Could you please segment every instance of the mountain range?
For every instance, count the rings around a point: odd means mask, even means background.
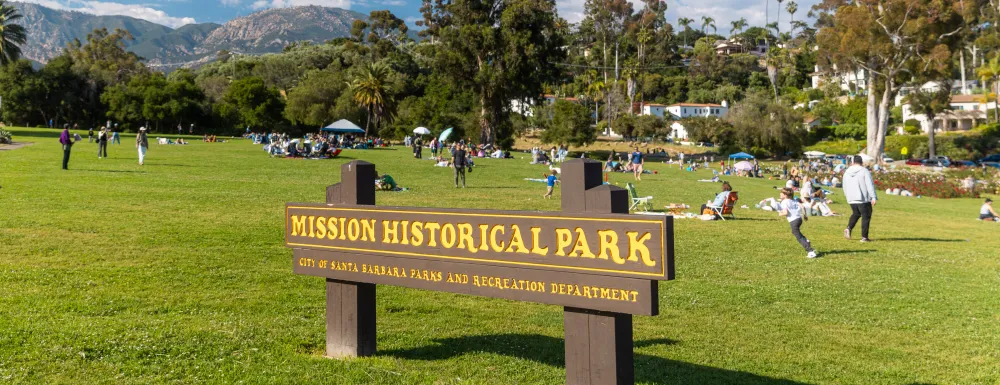
[[[126,43],[127,49],[146,59],[151,66],[165,70],[183,67],[192,67],[212,61],[219,50],[250,54],[280,52],[289,42],[304,41],[322,42],[333,38],[349,36],[352,23],[357,19],[367,20],[368,16],[344,9],[315,6],[267,9],[234,19],[222,25],[211,23],[189,24],[176,29],[127,16],[99,16],[73,11],[57,10],[30,3],[13,3],[24,17],[21,21],[28,31],[28,42],[22,48],[24,58],[43,63],[60,54],[67,45],[75,39],[85,42],[88,34],[98,28],[107,28],[110,32],[117,28],[128,30],[135,39]]]

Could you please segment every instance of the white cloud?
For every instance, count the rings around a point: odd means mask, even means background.
[[[281,8],[301,6],[312,5],[316,5],[326,7],[335,7],[345,9],[350,9],[351,4],[351,0],[257,0],[252,5],[252,9],[273,8]]]
[[[143,5],[124,4],[112,2],[92,1],[70,0],[24,0],[22,1],[38,4],[50,8],[67,11],[74,11],[96,15],[119,15],[128,16],[175,28],[188,24],[196,23],[196,19],[189,17],[174,17],[167,14],[166,12]]]
[[[668,7],[666,18],[669,23],[677,27],[676,21],[680,17],[686,17],[695,20],[691,27],[701,29],[701,17],[706,16],[714,18],[718,33],[725,36],[729,34],[731,29],[731,22],[745,17],[750,26],[763,26],[768,22],[775,22],[780,8],[780,22],[782,31],[787,31],[790,26],[791,17],[785,9],[788,4],[787,0],[779,5],[776,1],[766,0],[700,0],[694,1],[666,0]],[[584,8],[585,0],[556,0],[559,15],[570,22],[577,23],[585,17]],[[797,0],[798,9],[795,15],[795,20],[805,20],[810,8],[819,0]],[[642,9],[642,2],[638,0],[629,0],[636,11]]]
[[[237,6],[241,4],[241,0],[220,0],[221,4],[228,7],[233,7]]]

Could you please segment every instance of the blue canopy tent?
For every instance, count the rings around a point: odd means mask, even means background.
[[[754,159],[755,157],[751,155],[744,152],[739,152],[741,153],[731,154],[728,159],[735,159],[739,160]]]
[[[323,128],[322,127],[322,131],[329,132],[345,134],[347,133],[356,134],[365,134],[365,130],[346,119],[341,119]]]

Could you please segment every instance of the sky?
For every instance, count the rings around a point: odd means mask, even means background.
[[[222,24],[234,18],[247,15],[261,9],[313,5],[343,8],[366,14],[373,10],[387,9],[406,21],[412,28],[420,16],[421,0],[128,0],[106,1],[78,0],[19,0],[62,10],[72,10],[99,15],[126,15],[175,28],[186,24],[210,22]],[[790,16],[785,10],[788,0],[781,4],[779,17],[777,0],[667,0],[668,8],[666,19],[676,27],[678,17],[686,17],[696,20],[692,28],[701,28],[702,16],[713,17],[719,34],[728,35],[731,29],[731,22],[744,17],[751,26],[763,26],[766,20],[774,21],[780,17],[782,31],[789,29]],[[585,0],[556,0],[559,15],[571,22],[579,22],[583,17]],[[796,20],[805,18],[809,8],[819,0],[799,0]],[[637,10],[641,8],[641,0],[631,0]]]

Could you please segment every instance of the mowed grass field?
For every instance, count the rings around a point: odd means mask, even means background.
[[[12,151],[0,151],[0,384],[558,384],[565,381],[562,311],[561,307],[384,286],[378,286],[378,355],[345,361],[324,358],[324,279],[292,274],[292,251],[283,246],[284,202],[322,202],[325,186],[339,181],[339,165],[355,158],[371,162],[411,191],[377,193],[378,204],[555,211],[560,200],[541,200],[545,185],[522,180],[540,177],[547,169],[524,160],[478,160],[467,189],[453,189],[450,169],[435,168],[429,160],[414,160],[407,149],[347,150],[336,160],[269,159],[260,147],[242,140],[181,146],[151,145],[145,166],[138,166],[133,136],[122,136],[122,145],[109,145],[110,159],[97,160],[95,144],[79,143],[74,148],[69,171],[62,171],[58,130],[13,129],[14,139],[36,144]],[[1000,384],[1000,225],[975,221],[981,201],[882,196],[872,224],[874,244],[842,239],[846,217],[810,219],[802,229],[824,256],[810,261],[792,237],[784,218],[752,208],[758,200],[776,195],[777,181],[733,178],[732,183],[749,209],[736,209],[739,220],[709,222],[686,219],[676,220],[676,280],[660,283],[660,316],[634,318],[636,380],[644,384]],[[671,203],[698,205],[711,198],[720,185],[695,181],[711,177],[709,170],[690,174],[664,164],[646,165],[657,172],[636,183],[640,195],[653,195],[656,208]],[[610,181],[623,186],[632,176],[616,173]],[[850,211],[838,191],[836,212]]]

